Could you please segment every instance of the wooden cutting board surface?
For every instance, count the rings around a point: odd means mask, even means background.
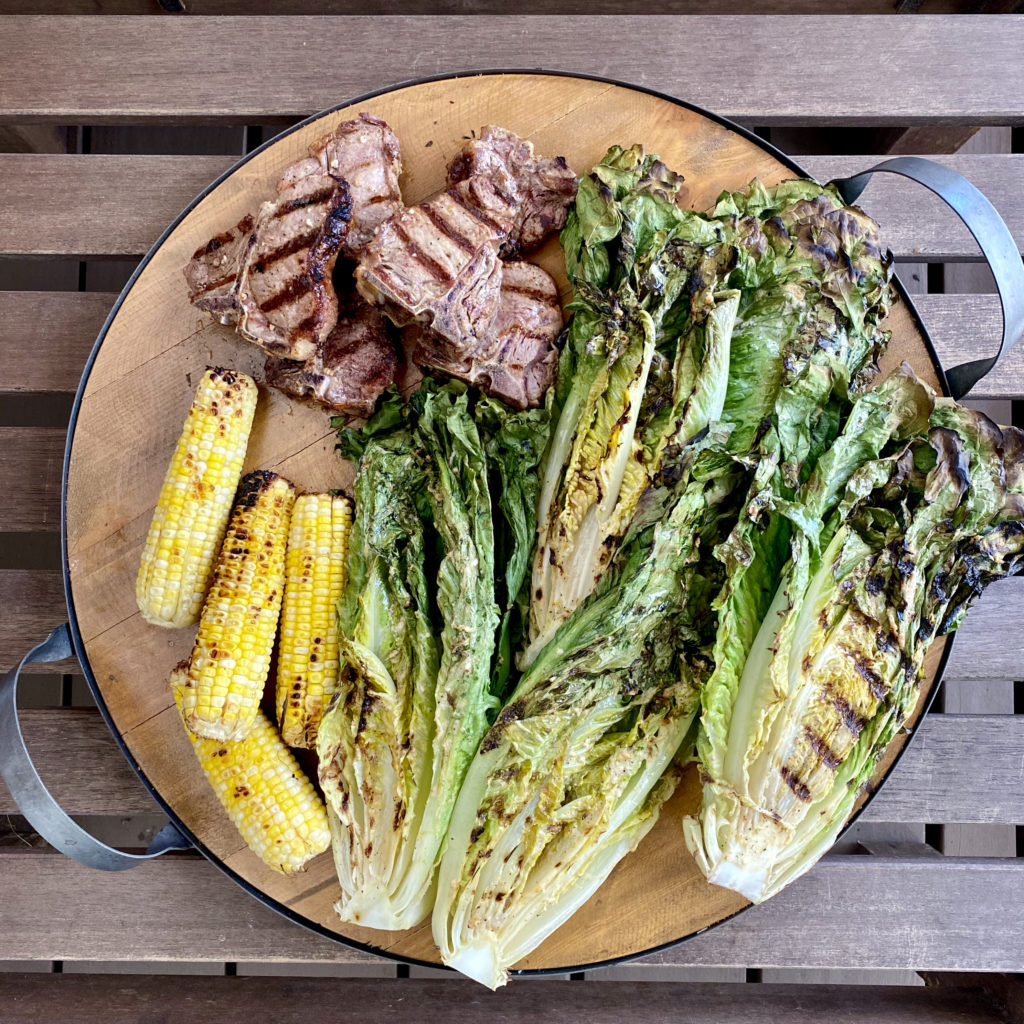
[[[150,257],[119,306],[86,379],[74,431],[66,494],[66,522],[71,601],[95,686],[119,734],[145,777],[186,826],[234,875],[285,911],[332,935],[407,959],[438,962],[428,923],[407,932],[384,933],[340,923],[331,907],[338,894],[331,854],[319,856],[299,877],[285,878],[267,869],[244,845],[213,795],[195,760],[167,688],[168,671],[191,652],[195,629],[169,631],[145,624],[135,606],[135,576],[153,508],[199,377],[208,364],[220,364],[260,376],[262,353],[190,306],[182,269],[196,248],[268,199],[281,172],[334,125],[365,110],[390,122],[402,145],[404,201],[414,204],[443,187],[446,165],[471,134],[486,124],[500,124],[533,141],[540,155],[564,155],[577,173],[585,173],[614,144],[641,142],[686,178],[681,201],[698,209],[710,208],[722,188],[738,189],[756,175],[770,185],[794,173],[758,145],[700,113],[638,90],[598,81],[539,74],[502,74],[449,79],[400,88],[321,116],[257,153],[194,204]],[[641,953],[704,929],[747,905],[740,896],[706,883],[682,843],[680,818],[698,807],[699,788],[694,770],[635,853],[625,859],[587,905],[519,966],[533,969],[573,968]],[[271,468],[308,491],[347,486],[353,473],[335,454],[327,413],[262,387],[245,469]],[[898,303],[889,318],[892,340],[882,370],[906,359],[932,386],[939,386],[925,340],[908,308]],[[565,274],[556,239],[534,257],[559,280],[565,296]],[[929,657],[928,691],[940,658],[938,644]]]

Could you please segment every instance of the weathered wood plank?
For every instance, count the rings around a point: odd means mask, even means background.
[[[52,428],[7,428],[0,428],[0,479],[4,480],[0,493],[0,526],[5,532],[60,531],[60,491],[66,430]]]
[[[113,293],[29,292],[0,292],[0,350],[5,353],[0,365],[0,391],[65,392],[76,390],[88,353],[117,296]],[[1001,332],[1001,317],[997,297],[985,295],[920,295],[912,297],[934,342],[941,361],[946,366],[978,358],[995,347]],[[1024,396],[1024,347],[1019,346],[972,391],[972,398],[1018,398]]]
[[[116,298],[110,293],[18,291],[0,293],[0,350],[5,354],[0,366],[0,391],[48,392],[53,391],[69,392],[76,389],[89,352]]]
[[[5,59],[0,72],[0,105],[4,119],[88,123],[136,120],[173,122],[220,119],[241,123],[305,115],[391,83],[462,68],[545,67],[591,72],[673,92],[727,115],[766,125],[799,122],[821,124],[1020,123],[1024,118],[1024,78],[991,70],[1016,68],[1024,36],[1024,18],[909,18],[895,31],[889,16],[773,18],[685,17],[490,17],[427,17],[185,19],[13,17],[5,20]],[[771,54],[774,67],[799,67],[800,74],[774,76],[770,87],[722,56],[731,49],[746,54]],[[851,76],[860,83],[882,77],[885,88],[851,87]],[[338,60],[339,40],[359,60]],[[252,88],[252,68],[259,68],[260,88]],[[842,39],[842,46],[823,45],[826,39]],[[60,76],[48,72],[56,63],[64,70]]]
[[[1021,970],[1024,966],[1024,906],[1018,897],[1024,882],[1024,860],[958,859],[919,862],[868,856],[831,856],[775,898],[686,943],[648,958],[646,962],[684,966],[803,966],[946,970]],[[302,929],[257,902],[204,861],[188,856],[166,857],[122,874],[102,875],[48,852],[0,850],[0,876],[5,880],[5,898],[0,908],[0,958],[39,959],[282,961],[363,962],[368,957]],[[766,941],[767,936],[784,936],[786,941]]]
[[[431,14],[498,15],[508,13],[508,4],[502,0],[323,0],[315,6],[318,13],[324,15],[420,15]],[[645,14],[760,14],[813,15],[821,12],[820,0],[714,0],[696,4],[691,0],[651,0],[644,7]],[[0,14],[121,15],[140,15],[160,13],[156,0],[47,0],[45,5],[36,0],[0,0]],[[162,6],[170,12],[176,6],[189,15],[304,15],[310,12],[309,0],[163,0]],[[516,6],[519,14],[571,15],[630,14],[633,8],[619,0],[523,0]],[[840,0],[829,8],[831,14],[886,15],[895,13],[896,4],[891,0]],[[915,0],[916,14],[976,13],[982,5],[978,0]],[[988,0],[983,6],[988,13],[1013,13],[1017,0]]]
[[[416,1019],[471,1024],[486,1019],[506,1024],[530,1024],[538,1020],[555,1020],[568,1024],[610,1024],[628,1019],[639,1024],[659,1024],[671,1020],[709,1020],[721,1024],[748,1024],[752,1021],[784,1020],[793,1024],[816,1024],[823,1019],[838,1024],[975,1024],[994,1020],[994,1007],[979,989],[881,987],[867,991],[823,985],[778,985],[690,984],[685,989],[651,982],[555,986],[514,982],[496,994],[465,980],[364,979],[196,977],[182,985],[182,978],[63,975],[46,978],[25,973],[4,978],[5,1018],[11,1024],[47,1024],[56,1018],[69,1024],[133,1024],[142,1017],[151,1024],[163,1024],[184,1019],[215,1019],[225,1024],[246,1024],[254,1018],[301,1024],[309,1019],[311,1007],[332,1006],[331,1019],[342,1023],[372,1019],[383,1024],[405,1024],[413,1007]]]
[[[40,776],[63,808],[70,814],[111,815],[121,816],[144,813],[159,813],[159,808],[129,767],[97,710],[84,708],[61,708],[50,710],[28,710],[22,712],[19,719],[26,742]],[[0,781],[0,813],[19,813],[4,784]]]
[[[0,620],[0,668],[5,670],[16,663],[25,653],[42,640],[58,625],[67,619],[61,572],[52,570],[1,570],[0,575],[0,607],[4,608]],[[31,671],[38,674],[80,672],[76,658],[59,662],[35,665]]]
[[[861,820],[880,822],[958,822],[967,823],[1024,822],[1024,716],[929,714],[889,779],[865,810]],[[971,764],[983,764],[985,769],[976,772],[965,770]]]
[[[237,159],[230,156],[181,156],[0,154],[0,178],[18,185],[6,197],[5,217],[0,222],[0,253],[27,256],[115,257],[141,255],[189,202]],[[880,175],[869,184],[861,203],[881,223],[883,240],[899,258],[915,261],[981,258],[975,241],[945,204],[920,186],[894,175]],[[1024,175],[1024,155],[943,155],[942,162],[964,174],[992,200],[1020,245],[1024,248],[1024,195],[1016,185]],[[877,156],[824,157],[796,157],[819,181],[853,174],[879,161]],[[60,205],[51,202],[54,194],[64,197]],[[254,195],[254,208],[262,197]]]
[[[143,254],[192,199],[238,158],[227,156],[200,156],[68,155],[47,157],[33,154],[0,155],[0,176],[10,182],[18,182],[19,200],[7,202],[7,211],[0,225],[0,252],[15,255],[119,256]],[[54,194],[63,196],[60,204],[52,203]],[[49,192],[51,201],[43,204],[42,197]],[[37,205],[34,217],[29,207]]]
[[[932,714],[928,715],[893,775],[864,812],[861,821],[881,823],[948,822],[977,823],[1024,823],[1024,716]],[[74,814],[133,814],[154,812],[156,805],[132,772],[97,711],[83,708],[25,710],[21,714],[22,728],[40,773],[64,808]],[[17,813],[12,800],[0,782],[0,813]],[[984,763],[984,772],[965,772],[964,764]]]

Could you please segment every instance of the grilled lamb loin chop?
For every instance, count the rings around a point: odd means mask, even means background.
[[[453,184],[475,175],[488,177],[500,192],[515,203],[514,225],[508,239],[503,245],[502,256],[506,257],[535,248],[549,234],[564,226],[568,207],[574,199],[577,191],[577,177],[563,157],[548,158],[536,157],[532,143],[503,128],[485,125],[479,138],[469,141],[448,167],[448,180]]]
[[[393,330],[379,311],[361,303],[358,309],[349,316],[343,316],[312,358],[303,363],[273,358],[268,359],[265,368],[265,383],[295,397],[310,398],[333,410],[353,416],[367,417],[372,413],[378,396],[395,381],[399,360]]]
[[[348,186],[342,179],[317,173],[279,184],[279,197],[260,206],[250,244],[238,275],[237,288],[239,307],[237,332],[272,355],[300,361],[310,358],[336,325],[338,310],[331,275],[342,243],[346,235],[351,209]]]
[[[236,227],[215,237],[196,252],[184,271],[193,305],[213,314],[221,323],[235,325],[239,334],[271,354],[301,361],[313,356],[317,345],[331,332],[337,319],[337,303],[330,277],[348,227],[352,207],[346,181],[320,172],[318,164],[314,172],[303,175],[290,173],[277,184],[277,198],[262,204],[255,218],[246,215]]]
[[[312,173],[320,173],[342,178],[348,183],[352,204],[352,215],[343,251],[356,258],[373,236],[380,224],[394,216],[402,207],[399,179],[402,167],[398,140],[386,122],[369,114],[361,113],[357,118],[340,124],[334,131],[324,136],[309,148],[310,157],[286,170],[282,183]]]
[[[247,214],[235,227],[213,237],[207,244],[196,251],[185,269],[190,301],[198,308],[211,314],[223,324],[236,324],[238,316],[238,305],[236,283],[237,274],[248,248],[254,223],[253,217]]]
[[[498,311],[489,328],[482,332],[475,346],[461,351],[424,331],[419,339],[413,358],[417,364],[463,380],[519,409],[541,404],[546,391],[554,379],[558,355],[554,342],[562,327],[562,316],[557,287],[553,279],[540,267],[524,262],[504,263]]]
[[[418,322],[455,346],[463,346],[491,321],[498,309],[502,269],[497,254],[513,223],[514,207],[487,177],[470,177],[418,206],[408,207],[382,225],[364,251],[355,275],[359,292],[369,303],[381,307],[399,327]]]

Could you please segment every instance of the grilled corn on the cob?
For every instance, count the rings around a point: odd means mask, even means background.
[[[291,482],[271,472],[257,471],[243,477],[213,577],[187,673],[192,686],[184,704],[185,723],[196,735],[212,739],[237,741],[245,738],[255,721],[268,672],[282,599],[286,540],[295,491]]]
[[[137,580],[137,604],[146,622],[170,628],[184,627],[198,620],[240,476],[257,399],[257,388],[252,378],[232,370],[208,368],[200,381],[161,489],[148,534]]]
[[[286,580],[281,617],[277,680],[277,716],[285,742],[292,747],[314,748],[321,717],[338,685],[339,665],[338,624],[336,606],[343,587],[348,533],[352,517],[352,504],[346,497],[323,494],[308,494],[297,497],[292,516],[286,560]]]
[[[245,740],[235,743],[199,738],[190,733],[193,747],[209,782],[246,844],[271,868],[286,873],[298,871],[313,857],[327,850],[331,841],[325,805],[270,721],[262,712],[258,712],[253,728]],[[181,713],[189,703],[194,685],[188,677],[187,666],[182,663],[171,674],[170,681],[176,703]]]

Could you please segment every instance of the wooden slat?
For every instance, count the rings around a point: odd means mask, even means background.
[[[889,16],[736,19],[727,17],[496,17],[481,21],[472,17],[179,19],[22,17],[5,18],[5,58],[0,71],[0,105],[4,119],[88,123],[140,120],[172,122],[219,119],[239,123],[305,115],[391,83],[461,68],[548,67],[596,73],[672,92],[727,115],[767,125],[798,122],[820,124],[1020,123],[1024,118],[1024,77],[992,71],[1017,67],[1024,38],[1024,20],[1018,17],[906,18],[896,32]],[[798,69],[799,73],[771,75],[771,84],[749,72],[749,61],[766,59],[776,68]]]
[[[58,625],[67,619],[61,572],[52,570],[1,570],[0,575],[0,606],[3,610],[0,620],[0,669],[5,670],[13,665],[30,649],[42,640]],[[64,673],[80,671],[77,660],[72,658],[59,662],[35,665],[30,671],[40,674],[55,672]]]
[[[60,527],[60,491],[66,430],[51,428],[0,428],[0,479],[4,480],[0,493],[0,529],[6,532],[40,531],[57,532]]]
[[[891,776],[863,813],[862,820],[879,822],[982,823],[1024,823],[1024,716],[928,714]]]
[[[60,708],[56,709],[22,711],[19,718],[25,740],[37,770],[55,798],[68,813],[119,816],[159,812],[159,808],[129,766],[98,712],[89,708]],[[0,813],[19,813],[4,784],[0,781]]]
[[[0,224],[0,252],[16,255],[113,256],[142,255],[193,198],[238,158],[227,156],[141,156],[81,155],[45,156],[29,154],[0,155],[0,180],[18,183],[18,200],[8,199],[5,215]],[[62,197],[60,204],[52,201],[54,194]]]
[[[89,352],[116,298],[115,294],[35,291],[0,292],[0,350],[4,354],[0,364],[0,391],[75,391]]]
[[[892,823],[916,822],[1009,823],[1024,822],[1024,716],[932,714],[928,716],[892,776],[865,811],[861,821]],[[157,806],[132,772],[97,711],[84,708],[28,709],[21,714],[22,728],[37,767],[63,808],[74,814],[132,814],[153,812]],[[0,813],[17,813],[13,801],[0,782]],[[965,765],[985,764],[982,772],[965,771]]]
[[[647,958],[647,962],[683,966],[832,966],[940,970],[1024,970],[1024,906],[1018,897],[1024,884],[1024,860],[945,859],[918,862],[863,855],[828,857],[777,897],[684,944]],[[199,960],[244,961],[365,961],[366,956],[293,925],[253,899],[205,861],[186,856],[166,857],[124,873],[106,874],[90,871],[54,852],[0,850],[0,871],[6,895],[0,909],[0,959]]]
[[[322,0],[316,6],[317,12],[324,15],[372,15],[477,14],[500,15],[508,12],[507,0]],[[44,5],[38,0],[0,0],[0,15],[28,14],[91,15],[142,15],[158,13],[155,0],[48,0]],[[311,10],[307,0],[164,0],[162,5],[170,12],[176,7],[190,15],[305,15]],[[698,6],[702,14],[808,15],[822,12],[819,0],[705,0]],[[574,15],[629,14],[632,8],[622,0],[520,0],[516,10],[522,14]],[[917,14],[976,13],[983,5],[986,13],[1012,13],[1019,0],[955,0],[954,0],[914,0]],[[829,7],[831,14],[888,15],[895,13],[895,0],[840,0]],[[650,0],[644,6],[645,14],[691,14],[694,10],[693,0]]]
[[[0,306],[5,314],[0,319],[0,349],[5,355],[0,362],[0,391],[67,392],[76,390],[88,353],[117,296],[113,293],[29,292],[0,292]],[[986,295],[915,295],[913,299],[934,341],[941,361],[946,367],[981,357],[995,348],[1001,333],[1001,316],[997,297]],[[1024,347],[1019,346],[972,391],[972,398],[1018,398],[1024,396]]]
[[[10,1024],[48,1024],[57,1018],[69,1024],[133,1024],[142,1018],[154,1024],[179,1020],[216,1020],[222,1024],[249,1024],[253,1019],[299,1024],[309,1021],[312,1008],[331,1007],[330,1020],[340,1022],[375,1020],[383,1024],[403,1024],[411,1019],[467,1024],[489,1019],[499,1024],[528,1024],[545,1019],[571,1024],[617,1024],[625,1019],[640,1024],[706,1020],[721,1024],[745,1024],[763,1020],[813,1024],[826,1020],[834,1024],[986,1024],[994,1019],[993,1006],[977,989],[912,989],[886,986],[863,992],[840,986],[692,984],[683,989],[651,982],[575,985],[536,985],[520,980],[494,994],[469,981],[397,979],[392,981],[354,979],[199,977],[187,979],[156,976],[145,977],[60,975],[49,978],[25,973],[4,978],[5,1018]]]
[[[1024,616],[1024,577],[1013,577],[993,584],[969,613],[955,643],[947,668],[946,677],[968,679],[1015,679],[1024,660],[1024,632],[1007,629],[1007,624],[1021,621]],[[46,636],[53,627],[66,619],[60,572],[52,570],[0,570],[0,601],[5,609],[5,615],[0,617],[0,666],[12,665],[26,650]],[[60,671],[65,672],[76,671],[74,662],[59,662],[53,666],[37,665],[34,672]]]
[[[8,191],[4,218],[0,222],[0,253],[29,256],[117,257],[142,255],[185,206],[236,160],[229,156],[159,156],[0,154],[0,179],[17,185]],[[901,260],[981,259],[976,243],[954,214],[932,193],[897,175],[877,175],[860,202],[881,224],[883,241]],[[1024,155],[963,155],[951,154],[942,156],[940,161],[962,173],[992,200],[1020,246],[1024,248],[1024,195],[1017,185],[1024,176]],[[872,156],[796,157],[819,181],[862,171],[879,160]],[[63,196],[60,204],[52,202],[53,195]],[[262,195],[254,197],[254,208]]]

